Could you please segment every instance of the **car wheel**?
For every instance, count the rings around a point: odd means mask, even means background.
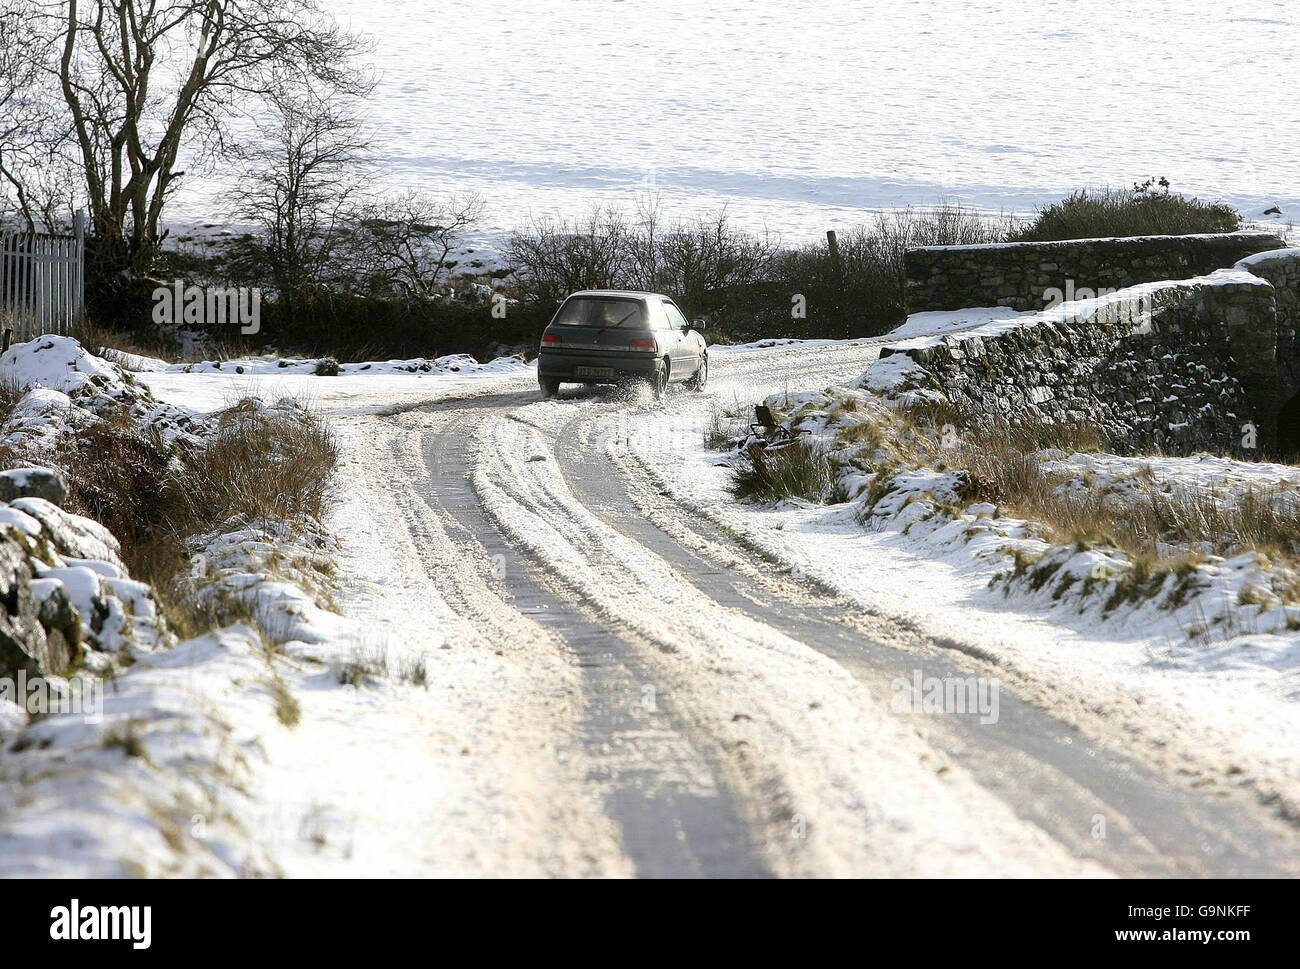
[[[650,379],[650,384],[653,397],[656,401],[663,399],[666,393],[669,380],[669,374],[667,362],[662,367],[657,369]]]
[[[707,355],[702,355],[700,366],[694,375],[687,381],[687,385],[691,390],[699,392],[704,390],[707,383],[708,375],[708,360]]]
[[[547,399],[554,398],[559,393],[560,381],[549,379],[539,379],[539,385],[543,398]]]

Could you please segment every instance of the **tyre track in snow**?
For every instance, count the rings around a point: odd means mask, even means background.
[[[498,628],[491,639],[509,642],[513,615],[543,628],[571,652],[582,674],[585,702],[582,719],[586,765],[585,783],[620,831],[623,849],[641,877],[764,877],[771,873],[752,845],[748,825],[730,791],[718,780],[708,752],[697,747],[674,713],[672,696],[646,692],[651,679],[637,666],[636,651],[626,636],[611,632],[556,593],[528,556],[506,541],[479,504],[470,483],[474,432],[487,413],[479,402],[459,404],[420,442],[428,478],[421,495],[441,520],[456,553],[489,564],[479,578],[508,609],[506,614],[493,610]],[[455,590],[448,600],[457,611],[480,619],[486,614],[476,603],[484,589]],[[582,840],[583,831],[568,831],[560,836]],[[507,399],[518,404],[518,394]]]
[[[1174,876],[1281,876],[1296,872],[1295,832],[1265,815],[1248,797],[1201,795],[1171,786],[1147,768],[1092,743],[1075,729],[1007,690],[1007,671],[873,620],[854,620],[855,605],[825,590],[771,572],[774,567],[725,533],[718,525],[666,496],[628,451],[618,447],[618,434],[602,437],[589,414],[572,418],[559,429],[555,451],[572,492],[608,524],[667,561],[722,606],[752,615],[832,658],[878,695],[889,695],[892,682],[923,666],[927,677],[997,677],[1002,684],[999,721],[982,725],[976,712],[924,718],[927,739],[1012,807],[1018,816],[1037,825],[1077,856],[1090,858],[1121,875]],[[1106,818],[1106,838],[1092,837],[1092,818]],[[875,635],[858,627],[876,625]]]
[[[573,415],[568,401],[538,405],[531,394],[495,402],[496,415],[483,422],[473,476],[475,490],[488,516],[512,544],[523,547],[611,637],[629,637],[642,648],[641,662],[657,684],[666,684],[702,745],[711,737],[729,784],[743,797],[773,868],[780,874],[900,875],[917,874],[1100,874],[1104,869],[1074,859],[1039,830],[1024,824],[921,741],[914,727],[891,715],[837,664],[764,620],[711,599],[654,552],[610,528],[569,492],[535,418]]]
[[[895,678],[923,665],[927,675],[1009,677],[1002,671],[886,621],[872,619],[828,590],[775,574],[761,555],[701,514],[683,512],[651,470],[597,445],[599,422],[637,407],[605,398],[539,404],[533,391],[434,402],[419,409],[447,418],[424,440],[430,506],[458,522],[458,542],[501,564],[505,601],[570,644],[582,669],[588,707],[585,745],[591,764],[585,780],[595,788],[641,874],[718,873],[1064,873],[1069,855],[1097,862],[1093,870],[1135,875],[1279,875],[1296,871],[1293,832],[1243,796],[1220,798],[1175,787],[1148,768],[1099,747],[1033,704],[1004,692],[997,730],[958,717],[889,719],[926,720],[915,732],[938,753],[924,768],[946,777],[959,774],[989,800],[980,805],[966,792],[966,813],[985,817],[987,830],[937,836],[915,812],[934,810],[922,782],[904,804],[878,800],[854,785],[851,768],[826,757],[827,737],[807,738],[800,722],[755,714],[768,736],[729,710],[768,699],[753,691],[786,686],[759,672],[730,698],[700,682],[744,675],[727,664],[744,655],[790,660],[803,647],[828,664],[814,674],[802,658],[794,676],[811,697],[825,688],[841,694],[839,714],[853,732],[884,728],[864,713]],[[778,390],[818,387],[861,373],[883,340],[831,347],[750,352],[721,359],[726,376]],[[674,587],[680,616],[656,611],[653,599],[638,598],[637,583]],[[817,850],[789,846],[789,824],[811,806]],[[648,719],[637,714],[638,690],[657,688],[660,710]],[[930,849],[978,856],[963,867],[934,865]],[[784,764],[766,748],[775,734],[789,737]],[[1107,820],[1107,839],[1092,839],[1088,822],[1099,813]],[[965,823],[938,810],[939,827]],[[709,644],[714,637],[728,640],[730,654]],[[511,449],[539,460],[504,460]],[[1035,830],[1050,851],[1017,827]]]

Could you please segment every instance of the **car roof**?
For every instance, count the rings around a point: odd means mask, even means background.
[[[584,290],[572,293],[568,298],[581,297],[596,297],[615,298],[638,299],[642,300],[651,299],[670,299],[662,294],[640,291],[612,290]]]

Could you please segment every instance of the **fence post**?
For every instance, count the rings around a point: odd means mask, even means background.
[[[80,321],[85,312],[84,291],[85,252],[86,214],[85,209],[78,209],[74,217],[75,255],[75,265],[73,270],[75,277],[74,289],[75,303],[72,314],[73,320]]]
[[[837,235],[835,230],[828,230],[826,234],[827,238],[834,293],[833,302],[833,317],[837,330],[836,336],[848,335],[844,332],[843,293],[843,272],[841,252],[839,247]]]

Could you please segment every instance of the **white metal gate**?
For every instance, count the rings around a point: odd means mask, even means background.
[[[84,265],[85,215],[79,211],[74,221],[74,233],[70,235],[35,233],[0,233],[0,327],[12,328],[15,341],[26,341],[46,333],[68,334],[80,319],[84,301]]]

